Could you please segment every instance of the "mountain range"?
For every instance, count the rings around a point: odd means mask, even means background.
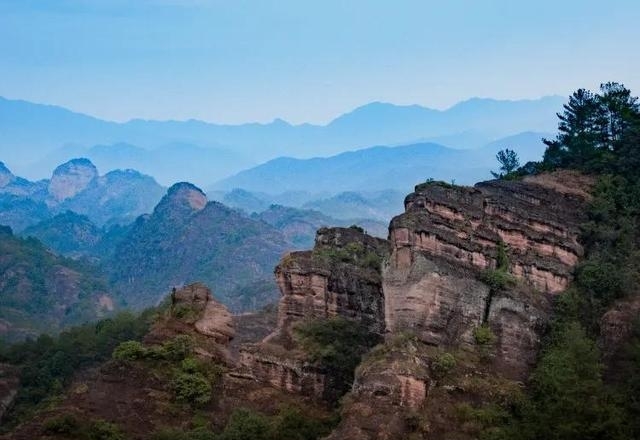
[[[151,177],[130,169],[112,171],[100,176],[94,164],[86,158],[75,158],[57,167],[49,178],[33,182],[13,174],[4,164],[0,161],[0,224],[7,225],[19,232],[42,221],[69,210],[81,215],[85,215],[98,226],[130,223],[142,214],[150,212],[163,195],[164,189]]]
[[[371,191],[394,190],[406,193],[415,183],[429,179],[452,181],[461,184],[471,184],[491,177],[490,171],[498,166],[495,156],[500,149],[509,148],[517,152],[522,163],[532,160],[540,160],[544,149],[541,139],[548,134],[536,132],[526,132],[492,142],[480,148],[469,150],[454,149],[433,143],[420,143],[393,147],[377,146],[343,153],[329,157],[302,159],[282,157],[240,172],[213,185],[213,190],[230,190],[237,187],[249,191],[260,191],[275,194],[296,191],[335,193],[347,191]]]
[[[201,185],[208,185],[248,167],[285,155],[300,158],[334,155],[345,151],[377,145],[396,145],[427,142],[439,142],[452,147],[476,148],[498,139],[524,132],[550,132],[555,126],[555,112],[561,109],[564,99],[555,95],[534,100],[506,101],[477,98],[462,102],[446,110],[435,110],[416,105],[404,106],[376,102],[359,107],[324,125],[305,124],[293,125],[279,119],[267,124],[252,123],[237,125],[222,125],[193,120],[183,121],[157,121],[137,120],[121,123],[106,121],[59,107],[0,98],[0,157],[20,174],[33,180],[45,177],[52,160],[58,163],[78,156],[87,157],[104,169],[135,168],[153,176],[166,186],[183,179]]]

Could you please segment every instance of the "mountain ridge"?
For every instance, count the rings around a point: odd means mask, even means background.
[[[41,161],[34,161],[33,157],[55,155],[57,163],[86,153],[96,145],[107,146],[100,151],[103,156],[111,151],[110,145],[128,144],[148,151],[148,155],[168,145],[192,145],[191,153],[182,157],[178,154],[162,167],[142,170],[167,184],[180,180],[189,180],[203,186],[252,165],[285,155],[303,158],[334,155],[349,150],[377,145],[400,145],[427,139],[449,139],[455,147],[476,147],[502,137],[525,131],[550,132],[555,124],[554,115],[565,101],[553,96],[536,100],[510,101],[478,99],[464,102],[445,110],[435,110],[417,105],[403,106],[386,103],[367,104],[338,116],[324,126],[310,123],[294,125],[278,118],[269,123],[218,124],[195,120],[179,121],[132,120],[122,123],[102,120],[58,107],[0,98],[0,131],[4,132],[0,144],[0,155],[10,168],[31,179],[41,178],[48,170]],[[204,162],[215,167],[213,175],[204,182],[205,172],[196,166]],[[118,163],[118,167],[137,168],[141,166]],[[215,155],[207,155],[208,149],[215,149]],[[198,180],[193,178],[195,168],[199,172]],[[473,136],[462,136],[473,131]]]

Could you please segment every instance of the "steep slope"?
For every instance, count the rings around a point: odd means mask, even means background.
[[[214,288],[219,298],[235,310],[241,310],[248,307],[254,308],[277,297],[275,287],[271,275],[272,269],[282,253],[290,246],[281,233],[265,223],[250,219],[217,202],[207,202],[206,196],[196,187],[187,183],[179,183],[171,187],[151,215],[139,217],[117,248],[113,256],[104,264],[114,285],[129,305],[138,308],[156,304],[172,287],[199,280],[203,281]]]
[[[35,335],[44,332],[55,332],[66,326],[96,319],[114,308],[114,302],[107,289],[106,283],[96,269],[82,263],[56,256],[35,239],[23,239],[13,236],[9,227],[1,227],[0,235],[0,332],[3,339],[17,339]]]
[[[369,331],[368,339],[374,343],[384,330],[384,296],[382,291],[381,264],[388,253],[388,244],[386,240],[374,238],[355,228],[323,228],[318,231],[313,251],[293,252],[285,256],[275,270],[277,280],[281,295],[278,307],[278,327],[259,344],[248,344],[240,348],[239,368],[242,373],[252,379],[286,391],[297,393],[319,400],[335,401],[339,397],[336,379],[329,371],[313,362],[296,337],[295,330],[299,325],[315,320],[320,322],[338,318],[349,320]],[[343,341],[347,344],[355,344],[357,341]]]
[[[41,438],[107,439],[120,438],[140,439],[183,438],[182,430],[200,438],[209,438],[229,427],[226,438],[237,438],[238,432],[246,429],[242,422],[247,415],[257,417],[257,427],[253,427],[253,433],[239,438],[289,438],[303,434],[310,440],[328,432],[324,425],[331,423],[329,410],[321,403],[310,401],[241,376],[234,370],[227,347],[236,333],[229,310],[216,300],[209,289],[200,282],[174,291],[168,304],[157,312],[150,331],[139,340],[126,340],[126,335],[113,335],[121,344],[114,350],[112,359],[77,372],[65,392],[31,418],[0,438],[18,440]],[[111,323],[101,322],[93,331],[107,327]],[[266,437],[266,431],[275,431],[272,436]],[[0,372],[9,370],[0,365]],[[0,380],[0,394],[4,384]]]

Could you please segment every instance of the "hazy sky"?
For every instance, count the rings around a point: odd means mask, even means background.
[[[135,117],[162,119],[195,118],[218,122],[268,121],[278,116],[293,122],[324,122],[351,108],[375,100],[404,104],[415,103],[440,109],[472,96],[514,99],[553,94],[566,95],[579,86],[594,88],[602,81],[621,81],[640,94],[640,58],[637,47],[640,37],[640,0],[415,0],[265,1],[141,0],[0,0],[0,95],[63,106],[107,119],[126,120]]]

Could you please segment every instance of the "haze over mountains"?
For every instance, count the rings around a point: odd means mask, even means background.
[[[555,124],[555,112],[560,110],[564,98],[551,96],[536,100],[502,101],[490,99],[470,99],[443,111],[430,109],[416,105],[403,106],[381,103],[367,104],[337,118],[324,126],[308,124],[292,125],[278,119],[268,124],[221,125],[199,121],[156,121],[134,120],[124,123],[105,121],[59,107],[0,98],[0,156],[8,166],[18,174],[33,179],[44,178],[48,173],[52,163],[60,163],[75,157],[87,157],[102,169],[132,168],[153,176],[165,186],[183,180],[206,186],[249,167],[282,156],[298,158],[323,157],[374,145],[395,145],[437,142],[453,148],[477,148],[501,138],[527,132],[550,132]]]

